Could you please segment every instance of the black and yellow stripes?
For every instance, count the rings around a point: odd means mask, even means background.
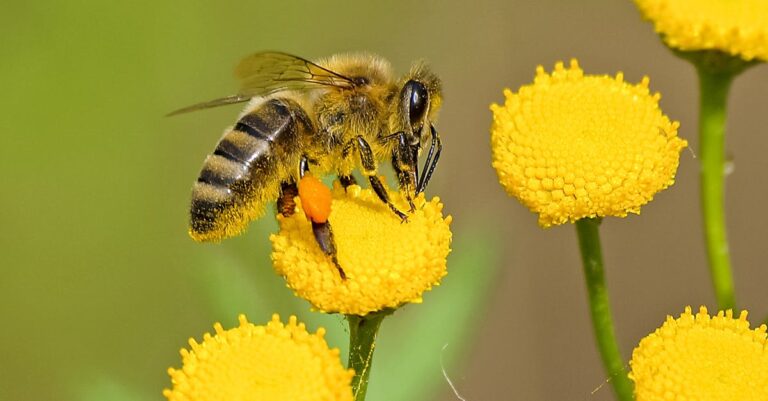
[[[224,134],[213,153],[206,158],[199,176],[193,188],[190,212],[190,233],[193,238],[200,241],[219,240],[239,233],[252,220],[262,214],[265,203],[275,199],[281,182],[287,177],[281,177],[289,170],[293,155],[287,153],[286,149],[295,150],[301,145],[298,141],[300,130],[311,129],[306,114],[296,103],[286,99],[271,99],[240,119],[232,130]]]

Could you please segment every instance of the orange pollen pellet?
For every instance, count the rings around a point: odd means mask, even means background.
[[[325,223],[328,219],[331,209],[331,192],[329,188],[325,186],[322,182],[311,174],[307,173],[300,181],[298,185],[298,190],[301,204],[307,218],[314,223]]]

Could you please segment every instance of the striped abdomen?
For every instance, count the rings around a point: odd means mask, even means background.
[[[273,99],[266,102],[239,120],[232,130],[224,135],[211,155],[207,156],[198,179],[193,188],[190,212],[190,234],[195,240],[202,241],[218,240],[238,234],[253,220],[263,213],[265,204],[278,198],[280,183],[290,176],[290,168],[297,168],[300,155],[300,136],[307,133],[301,131],[312,129],[306,113],[295,102],[285,99]]]

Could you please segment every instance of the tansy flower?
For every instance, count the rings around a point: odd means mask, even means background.
[[[766,326],[762,325],[756,329],[750,330],[746,311],[742,311],[738,319],[733,318],[732,310],[710,317],[703,305],[694,316],[688,306],[678,319],[668,316],[662,327],[643,339],[632,354],[630,378],[635,382],[635,392],[638,401],[686,400],[707,401],[768,401],[768,341],[766,337]]]
[[[338,263],[346,274],[346,280],[342,278],[330,258],[322,252],[313,235],[312,225],[303,212],[301,202],[297,202],[295,213],[289,217],[278,215],[279,233],[271,236],[273,247],[272,259],[277,272],[285,277],[288,286],[299,296],[309,301],[315,309],[328,313],[340,313],[364,316],[369,313],[399,306],[405,303],[420,303],[423,292],[438,284],[446,272],[446,258],[450,250],[451,233],[449,229],[451,217],[442,217],[442,205],[437,197],[427,202],[422,194],[414,200],[416,211],[408,214],[408,222],[403,222],[370,190],[363,190],[356,184],[344,189],[336,185],[332,192],[332,206],[329,218],[336,246]],[[390,192],[390,196],[398,208],[408,211],[408,204],[398,192]]]
[[[504,188],[539,216],[539,225],[546,227],[588,217],[616,216],[623,217],[630,213],[639,213],[641,206],[650,201],[657,192],[673,184],[681,150],[688,143],[677,136],[678,122],[672,122],[659,109],[659,93],[650,94],[647,76],[637,85],[625,83],[621,72],[616,77],[585,75],[575,59],[568,69],[558,62],[551,76],[539,65],[533,85],[522,86],[517,94],[505,89],[505,105],[491,105],[494,117],[491,132],[493,165]]]
[[[190,350],[181,349],[183,368],[169,370],[174,388],[164,390],[164,395],[170,401],[218,401],[227,400],[250,401],[353,401],[351,382],[354,371],[343,368],[340,361],[338,349],[329,349],[323,337],[325,332],[321,327],[316,334],[308,333],[303,323],[298,323],[293,315],[285,326],[276,314],[266,326],[257,326],[250,323],[241,314],[239,327],[225,331],[219,323],[214,324],[216,335],[205,334],[202,343],[197,343],[193,338],[189,340]]]
[[[644,18],[653,22],[655,29],[669,47],[684,51],[715,50],[739,57],[746,61],[757,59],[768,61],[768,2],[760,0],[634,0]]]

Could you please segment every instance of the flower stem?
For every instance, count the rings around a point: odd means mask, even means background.
[[[369,314],[365,316],[351,315],[346,315],[349,326],[350,340],[348,367],[354,369],[355,373],[352,382],[352,387],[355,401],[364,401],[366,394],[377,333],[384,317],[392,312],[380,312]]]
[[[718,308],[722,310],[735,308],[734,286],[731,268],[729,248],[726,233],[724,205],[725,153],[725,129],[727,96],[735,74],[730,71],[718,71],[696,64],[700,87],[700,109],[699,122],[701,173],[701,196],[703,219],[710,271],[715,291]]]
[[[601,220],[596,218],[585,218],[577,221],[576,226],[589,298],[591,317],[596,340],[601,356],[604,367],[609,377],[615,393],[620,401],[634,400],[632,383],[629,379],[625,368],[625,364],[621,356],[614,331],[608,295],[605,281],[601,248],[599,234],[599,225]]]

